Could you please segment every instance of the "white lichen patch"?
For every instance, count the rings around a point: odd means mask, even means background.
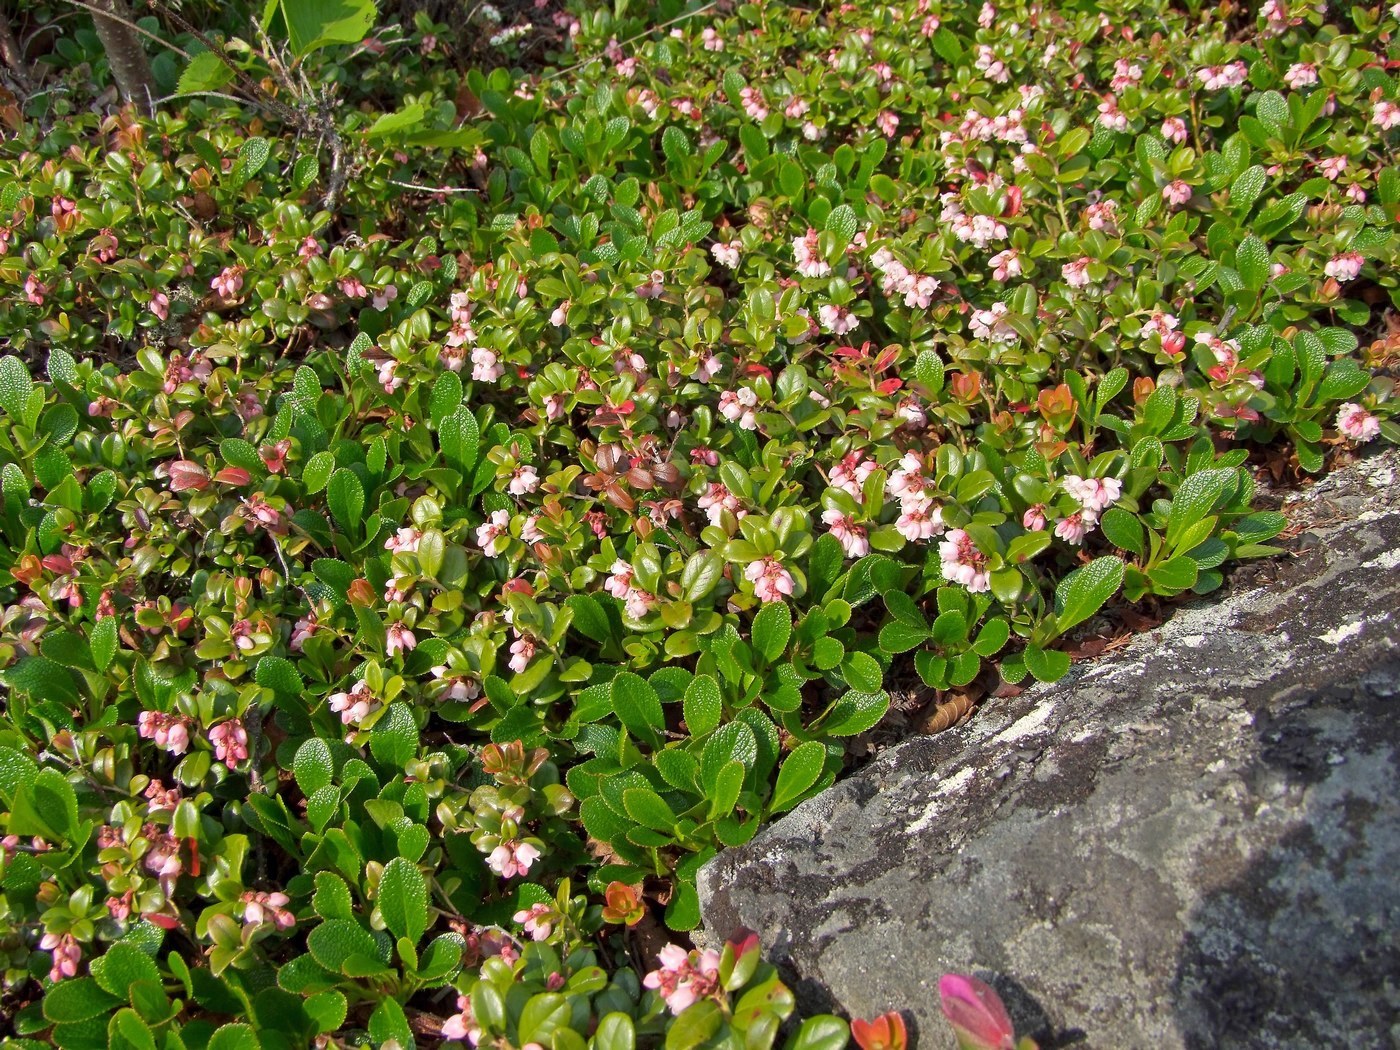
[[[1030,736],[1042,730],[1053,711],[1054,704],[1042,704],[1023,717],[993,738],[996,743],[1008,743],[1018,741]]]
[[[1331,645],[1337,645],[1344,641],[1361,633],[1365,625],[1366,620],[1358,620],[1340,626],[1319,636],[1319,641]]]

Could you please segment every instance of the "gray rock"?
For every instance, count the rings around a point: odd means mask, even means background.
[[[1314,526],[1298,538],[1296,555],[1263,563],[1222,599],[1198,602],[1111,658],[1077,666],[1066,681],[989,704],[963,729],[902,743],[702,870],[700,888],[707,937],[721,938],[740,925],[756,929],[807,1007],[867,1017],[892,1009],[905,1010],[926,1049],[952,1045],[937,1004],[937,978],[948,971],[978,973],[999,988],[1022,1033],[1037,1035],[1042,1048],[1376,1047],[1400,1045],[1400,628],[1400,457],[1388,452],[1322,480],[1289,512]]]

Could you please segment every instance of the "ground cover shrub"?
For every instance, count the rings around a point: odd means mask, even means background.
[[[360,39],[241,43],[232,23],[216,33],[251,94],[176,98],[154,113],[73,103],[103,60],[81,31],[51,60],[68,89],[13,105],[0,158],[0,463],[3,868],[0,939],[16,1044],[245,1047],[453,1039],[533,1050],[771,1046],[794,1002],[748,936],[703,954],[684,947],[700,916],[693,878],[705,860],[831,783],[898,693],[923,702],[1066,673],[1061,640],[1108,604],[1210,593],[1232,561],[1268,554],[1285,520],[1256,506],[1255,469],[1287,458],[1303,473],[1396,430],[1389,312],[1397,300],[1397,12],[1267,3],[1259,10],[1118,1],[1094,4],[739,6],[668,24],[681,7],[558,10],[541,26],[505,25],[494,47],[515,64],[540,33],[555,72],[458,71],[436,56],[458,27],[419,18]],[[255,91],[296,104],[269,59],[303,65],[346,151],[342,164]],[[233,71],[200,55],[154,74],[191,88],[243,90]],[[845,1022],[816,1017],[790,1035],[795,1050],[842,1046]],[[142,25],[198,52],[192,35],[152,18]]]

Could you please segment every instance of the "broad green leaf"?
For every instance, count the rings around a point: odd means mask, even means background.
[[[791,808],[819,779],[826,762],[826,747],[819,742],[810,740],[801,744],[790,753],[780,767],[769,805],[770,813],[779,813]]]
[[[375,0],[279,0],[292,52],[299,57],[304,57],[316,49],[336,44],[347,45],[360,43],[368,34],[376,19]]]
[[[785,651],[792,631],[792,619],[790,607],[784,602],[770,602],[763,605],[755,615],[752,627],[752,644],[754,649],[766,662],[771,663],[779,659]]]
[[[611,689],[613,705],[619,719],[632,735],[655,749],[660,749],[665,728],[665,717],[660,700],[654,688],[645,680],[630,672],[622,672],[613,679]]]
[[[1061,634],[1097,613],[1122,584],[1125,564],[1117,557],[1103,556],[1074,571],[1061,582],[1056,591],[1056,631]]]
[[[404,937],[416,944],[426,929],[428,921],[428,892],[425,880],[417,865],[399,856],[385,866],[379,889],[379,909],[387,928],[398,937]]]

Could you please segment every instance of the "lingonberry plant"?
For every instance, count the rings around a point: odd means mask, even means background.
[[[1114,603],[1211,593],[1232,561],[1267,555],[1285,520],[1256,501],[1256,475],[1314,473],[1371,441],[1397,441],[1400,9],[1269,0],[1260,7],[1127,1],[832,5],[576,5],[511,14],[481,4],[468,31],[419,9],[399,22],[354,0],[279,2],[199,31],[158,4],[142,31],[181,48],[152,61],[152,77],[177,97],[116,107],[95,36],[69,27],[45,64],[54,87],[6,102],[0,157],[0,657],[6,704],[0,735],[0,959],[14,1045],[242,1048],[454,1040],[512,1050],[767,1050],[795,1003],[748,933],[701,951],[684,937],[701,921],[694,876],[709,858],[828,785],[892,705],[986,696],[1001,683],[1058,679],[1070,666],[1060,641]],[[786,1032],[790,1050],[840,1050],[846,1023],[820,1016]],[[973,985],[953,995],[963,1030],[1009,1027]],[[861,1038],[903,1045],[888,1019]]]

